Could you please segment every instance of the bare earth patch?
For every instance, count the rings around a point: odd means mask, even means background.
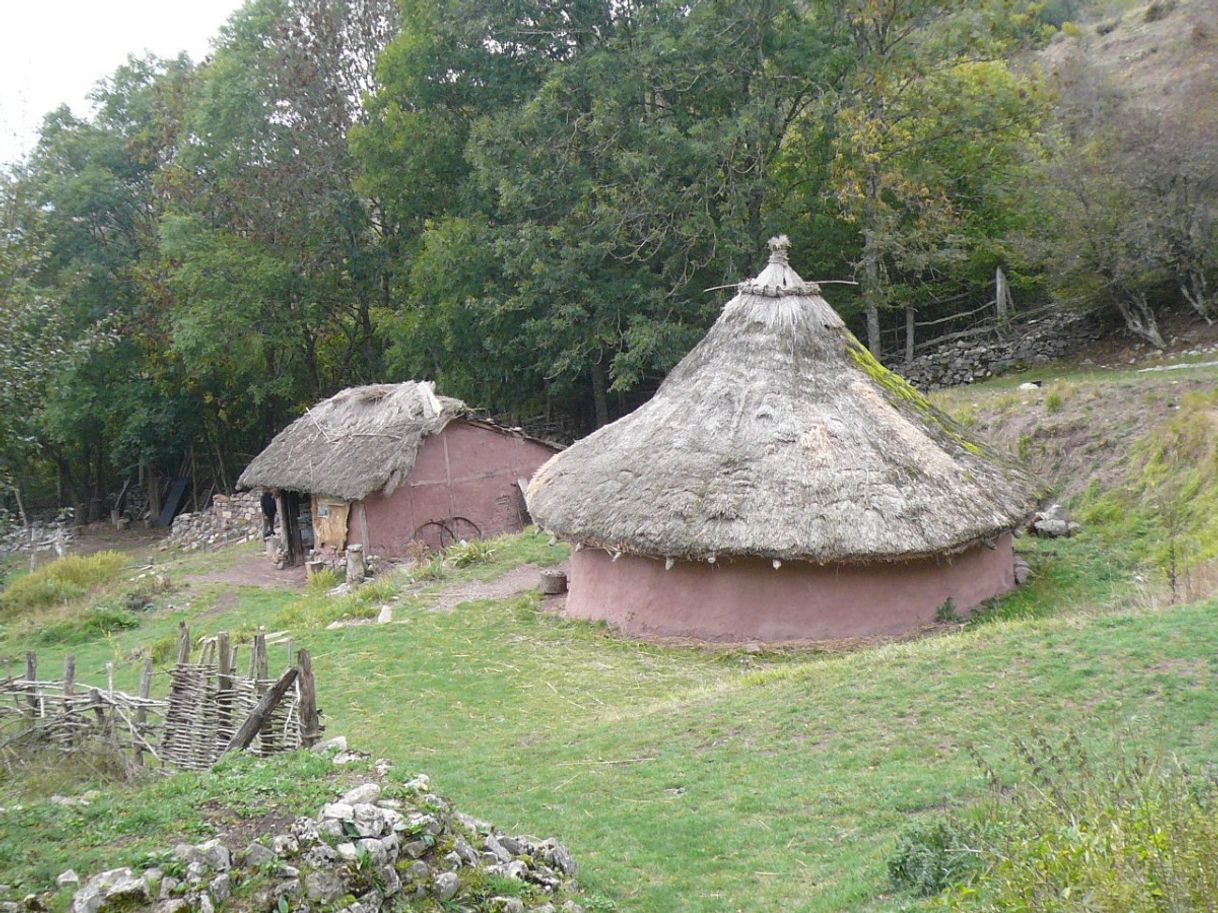
[[[435,601],[429,608],[433,611],[448,612],[464,602],[501,599],[537,588],[542,567],[536,564],[526,564],[514,568],[498,578],[488,581],[465,583],[444,589],[434,596]],[[564,563],[546,569],[566,572],[569,566]]]
[[[187,575],[185,579],[193,583],[219,583],[237,586],[248,586],[283,589],[302,589],[306,581],[306,572],[304,566],[282,569],[277,569],[261,552],[243,556],[229,566],[221,568]]]

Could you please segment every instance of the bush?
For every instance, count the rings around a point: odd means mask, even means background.
[[[1118,751],[1114,763],[1099,766],[1073,737],[1056,747],[1037,735],[1029,742],[1018,743],[1025,779],[1019,788],[1008,792],[997,791],[988,812],[990,827],[981,849],[985,875],[973,879],[973,885],[948,895],[949,905],[956,910],[1057,911],[1064,913],[1155,913],[1159,911],[1211,909],[1218,892],[1218,784],[1213,775],[1194,772],[1175,759],[1159,761]],[[987,767],[996,789],[1001,787]]]
[[[37,643],[49,645],[60,644],[78,644],[104,637],[119,631],[138,627],[140,621],[138,616],[125,609],[108,605],[101,605],[69,618],[44,626],[33,636]]]
[[[72,556],[61,558],[14,580],[0,594],[0,615],[59,605],[80,597],[90,590],[117,579],[127,567],[128,557],[117,551],[104,551],[88,556]]]
[[[890,879],[895,887],[925,896],[938,894],[946,888],[968,881],[981,866],[975,845],[976,836],[968,826],[950,819],[940,819],[932,822],[920,822],[907,829],[899,839],[897,848],[887,863]]]
[[[324,568],[312,574],[307,583],[307,589],[311,594],[318,595],[327,593],[342,583],[345,578],[332,568]]]
[[[495,549],[490,541],[478,539],[463,541],[449,548],[445,556],[452,566],[459,568],[489,562],[494,557]]]

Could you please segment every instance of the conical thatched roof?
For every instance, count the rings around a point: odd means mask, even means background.
[[[240,488],[264,487],[306,492],[350,500],[359,500],[376,491],[390,493],[410,474],[425,436],[439,433],[453,419],[469,411],[461,400],[436,395],[430,381],[351,387],[316,405],[278,434],[244,471],[238,482]]]
[[[786,238],[772,240],[770,265],[754,280],[743,284],[703,340],[676,366],[649,403],[555,455],[535,476],[528,491],[528,508],[538,523],[560,536],[613,551],[691,559],[749,555],[825,563],[900,560],[961,550],[1018,526],[1029,511],[1031,487],[1026,477],[974,442],[906,382],[880,365],[850,332],[813,283],[806,283],[787,265]]]

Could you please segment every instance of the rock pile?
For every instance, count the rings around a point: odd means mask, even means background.
[[[173,521],[169,538],[170,544],[185,549],[213,548],[240,541],[248,541],[261,537],[263,518],[260,503],[260,492],[246,492],[228,496],[220,494],[213,496],[211,505],[203,511],[181,513]]]
[[[71,913],[213,913],[220,909],[258,913],[376,913],[410,901],[460,904],[461,910],[497,913],[583,913],[583,908],[570,898],[578,865],[560,842],[505,834],[487,823],[455,811],[447,801],[431,792],[427,776],[421,774],[402,786],[383,787],[375,781],[363,782],[324,806],[316,817],[298,817],[284,833],[266,834],[236,852],[216,838],[197,845],[180,844],[142,871],[125,866],[90,877],[74,894]],[[81,884],[71,869],[60,876],[60,887]]]
[[[1033,535],[1044,538],[1071,537],[1082,528],[1077,522],[1072,521],[1066,510],[1059,504],[1054,504],[1044,510],[1034,514],[1029,522],[1028,529]]]
[[[21,526],[18,519],[0,510],[0,550],[0,554],[12,554],[31,551],[45,551],[54,550],[62,555],[75,537],[71,519],[61,519],[49,522],[38,520],[31,521],[29,528]]]
[[[1043,364],[1060,358],[1100,337],[1100,330],[1086,325],[1081,317],[1069,314],[1054,314],[1047,317],[1029,320],[1013,328],[1002,338],[981,342],[974,339],[958,339],[938,347],[908,363],[900,362],[891,363],[889,367],[904,377],[917,388],[930,391],[970,383],[1028,365]]]

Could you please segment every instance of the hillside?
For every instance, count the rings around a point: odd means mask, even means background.
[[[454,602],[443,595],[525,564],[561,562],[566,551],[535,532],[502,540],[463,566],[430,564],[413,578],[387,577],[350,597],[225,583],[215,569],[252,560],[249,546],[157,564],[169,590],[107,632],[79,624],[132,587],[121,567],[113,582],[61,608],[22,610],[8,600],[0,646],[11,665],[29,648],[52,670],[73,652],[82,680],[102,680],[105,662],[117,662],[118,686],[133,687],[141,649],[163,658],[179,619],[189,621],[196,636],[230,629],[241,639],[260,626],[285,633],[312,651],[328,735],[345,734],[353,748],[393,761],[388,780],[400,782],[423,770],[461,808],[515,832],[554,834],[572,849],[590,908],[621,911],[920,910],[924,902],[891,887],[885,862],[911,823],[970,806],[987,795],[974,750],[1010,784],[1020,777],[1019,740],[1077,740],[1094,759],[1114,759],[1116,749],[1203,762],[1217,750],[1218,693],[1212,686],[1218,638],[1208,574],[1218,480],[1213,440],[1215,367],[1200,366],[1168,371],[1041,372],[1039,389],[1020,389],[1021,376],[937,395],[939,403],[980,432],[1018,449],[1084,523],[1075,539],[1020,540],[1034,579],[968,624],[947,624],[919,639],[852,649],[705,650],[622,639],[602,627],[558,619],[531,593]],[[92,872],[187,839],[246,832],[268,816],[308,812],[335,790],[327,765],[287,759],[125,786],[85,770],[57,767],[4,776],[0,852],[7,897],[49,889],[65,867]],[[1173,533],[1191,566],[1173,599],[1164,558],[1163,500],[1171,492],[1189,501]],[[324,628],[335,617],[372,617],[383,603],[393,606],[393,624]],[[49,804],[50,792],[77,793],[100,791],[88,807]],[[1166,459],[1179,446],[1187,460]]]

